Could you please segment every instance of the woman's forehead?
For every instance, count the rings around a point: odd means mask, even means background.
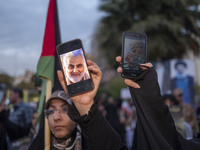
[[[50,102],[50,106],[62,106],[67,105],[69,104],[65,101],[60,99],[52,99]]]

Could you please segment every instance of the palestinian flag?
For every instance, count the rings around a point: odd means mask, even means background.
[[[43,78],[43,84],[42,88],[41,99],[39,107],[39,116],[41,113],[42,108],[44,101],[45,100],[43,100],[46,93],[47,92],[46,89],[47,80],[50,80],[53,88],[53,91],[57,89],[61,89],[61,86],[58,81],[57,74],[57,70],[60,69],[57,56],[56,49],[56,45],[60,44],[60,34],[58,20],[57,7],[56,0],[50,0],[49,5],[46,23],[46,25],[43,43],[42,51],[37,67],[37,73],[38,77]]]
[[[43,126],[45,121],[43,111],[45,99],[46,98],[55,90],[62,89],[57,77],[57,70],[59,70],[60,69],[58,60],[56,52],[56,45],[61,44],[59,26],[58,22],[57,5],[56,0],[50,0],[49,3],[48,11],[47,15],[45,31],[43,42],[42,52],[37,66],[37,76],[42,79],[42,89],[40,97],[38,113],[38,115],[40,118],[40,126],[38,134],[34,140],[29,148],[29,150],[36,150],[34,149],[40,150],[49,149],[48,145],[46,149],[46,141],[44,143],[44,137],[46,138],[46,132],[44,136],[44,130],[46,130],[47,129]]]
[[[56,0],[50,0],[49,5],[46,23],[46,25],[43,43],[42,51],[37,67],[37,73],[38,77],[49,79],[54,83],[54,80],[55,68],[60,66],[57,63],[57,59],[55,51],[56,51],[56,45],[60,44],[60,34],[58,20],[57,7]]]

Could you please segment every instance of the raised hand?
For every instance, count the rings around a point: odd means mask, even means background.
[[[125,81],[124,81],[126,85],[134,88],[140,88],[139,84],[130,79],[125,79]],[[141,66],[140,67],[145,70],[146,69],[148,68],[144,67],[143,66],[151,67],[154,66],[150,63],[145,63],[147,64],[140,64]],[[117,56],[116,59],[116,60],[120,65],[121,63],[121,56]],[[120,67],[118,67],[117,71],[120,75],[122,72],[122,68]]]
[[[81,116],[82,115],[87,114],[91,107],[94,102],[94,98],[96,94],[99,87],[100,82],[102,77],[102,73],[99,67],[93,61],[89,60],[87,60],[88,68],[91,74],[94,86],[94,89],[91,91],[81,94],[71,97],[71,99],[75,105]],[[67,93],[67,89],[65,83],[65,82],[62,71],[58,70],[57,72],[59,80],[62,86],[66,93]]]

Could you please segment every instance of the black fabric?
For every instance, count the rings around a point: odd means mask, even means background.
[[[0,122],[0,149],[5,150],[7,150],[8,147],[6,139],[6,130],[4,124]]]
[[[40,121],[40,125],[37,136],[35,138],[32,142],[31,145],[30,145],[28,150],[44,150],[44,118],[45,120],[44,116],[44,112],[42,112],[41,120]]]
[[[141,68],[141,72],[139,76],[131,78],[130,79],[134,81],[138,81],[142,79],[143,79],[143,78],[148,72],[150,68],[146,66],[140,65],[142,67],[149,68],[146,70],[142,70]]]
[[[84,114],[86,115],[80,116],[80,115],[74,104],[70,106],[68,111],[68,115],[72,121],[73,120],[74,122],[78,122],[76,123],[81,124],[86,123],[92,119],[97,108],[97,102],[95,101],[93,105],[92,105],[88,114],[89,115]]]
[[[121,138],[117,132],[113,129],[102,114],[97,108],[97,102],[95,102],[92,106],[88,114],[89,115],[80,116],[78,112],[75,107],[70,109],[70,111],[68,114],[71,119],[75,121],[80,125],[83,137],[84,137],[85,143],[85,144],[87,148],[86,150],[128,150],[128,148],[123,143]]]
[[[22,137],[27,136],[31,127],[31,124],[30,124],[26,127],[22,127],[13,123],[8,119],[9,113],[10,112],[6,110],[2,110],[4,111],[0,112],[0,117],[1,123],[4,128],[5,131],[8,135],[11,142]]]
[[[133,150],[195,150],[200,149],[200,144],[196,141],[190,141],[186,140],[177,132],[172,118],[168,108],[164,103],[160,94],[160,89],[157,80],[157,75],[155,69],[151,68],[146,75],[136,81],[140,84],[140,89],[136,89],[129,87],[131,95],[135,105],[137,112],[137,118],[138,118],[135,138]]]
[[[117,107],[113,104],[109,104],[111,103],[105,105],[105,109],[107,113],[106,114],[106,119],[110,124],[115,131],[119,134],[124,142],[125,142],[125,133],[126,135],[125,131],[125,127],[120,123],[118,114],[117,109]]]
[[[57,72],[57,70],[61,70],[58,58],[57,52],[55,50],[55,62],[54,69],[55,67],[54,72],[54,87],[52,89],[52,93],[57,90],[63,90],[63,89],[58,79]],[[57,2],[55,2],[55,43],[56,43],[55,47],[59,44],[61,43],[60,31],[59,26],[59,21],[57,7]]]
[[[5,110],[5,109],[1,111],[0,114],[0,121],[2,122],[6,122],[4,121],[8,120],[9,112],[9,110]]]
[[[6,130],[8,135],[11,142],[16,140],[22,137],[27,136],[28,136],[29,130],[30,132],[31,124],[28,124],[30,125],[26,127],[22,127],[12,123],[11,121],[7,120],[5,123]]]

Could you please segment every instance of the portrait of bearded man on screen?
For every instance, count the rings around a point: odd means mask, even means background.
[[[84,55],[81,49],[80,49],[78,50],[77,50],[64,54],[62,59],[64,66],[64,71],[67,81],[67,85],[68,85],[79,82],[83,80],[86,80],[90,78],[89,73],[87,69],[87,66],[84,57]]]

